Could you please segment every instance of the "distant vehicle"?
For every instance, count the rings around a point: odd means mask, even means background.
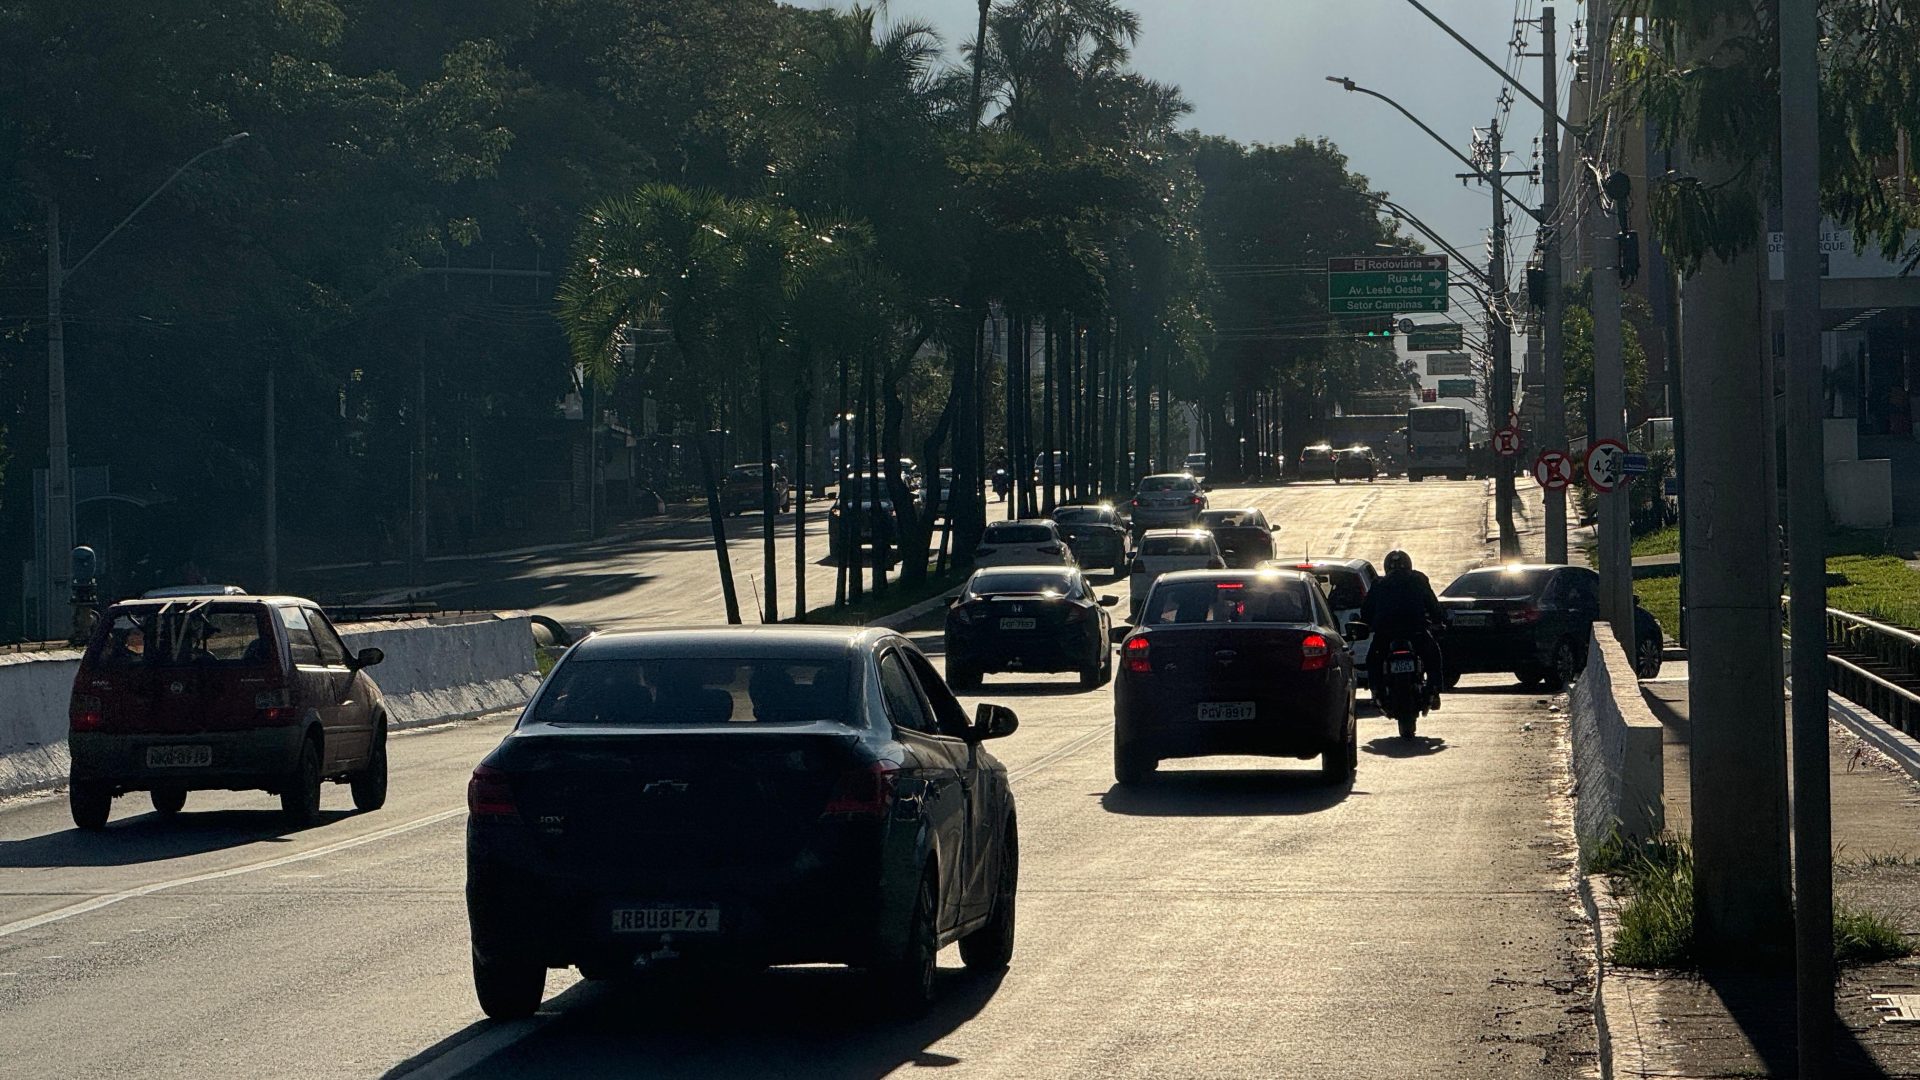
[[[733,465],[723,483],[721,498],[724,513],[730,516],[762,508],[764,468],[759,462]],[[773,473],[774,495],[778,513],[785,514],[792,510],[792,488],[783,469],[776,464]]]
[[[77,670],[69,710],[70,808],[75,825],[88,831],[105,828],[115,796],[147,790],[155,810],[165,817],[181,811],[191,790],[263,790],[278,795],[285,818],[299,828],[317,822],[322,782],[349,783],[356,808],[367,812],[383,806],[387,791],[386,708],[379,689],[366,672],[384,659],[377,647],[351,653],[317,605],[294,597],[222,596],[130,600],[111,606],[100,621]]]
[[[928,659],[907,639],[883,629],[753,628],[613,633],[587,638],[562,657],[505,739],[475,768],[468,787],[466,891],[475,990],[487,1017],[525,1018],[540,1007],[547,968],[577,966],[587,979],[610,979],[639,968],[668,975],[797,963],[841,963],[869,969],[884,1008],[913,1014],[933,1002],[939,949],[954,941],[972,970],[1002,970],[1013,953],[1018,869],[1015,805],[1004,766],[980,745],[1017,729],[1011,709],[981,704],[971,721]]]
[[[974,554],[974,566],[979,567],[1021,565],[1052,565],[1070,567],[1077,565],[1074,555],[1054,522],[1046,519],[989,523]]]
[[[1054,464],[1054,475],[1053,480],[1056,487],[1063,486],[1068,483],[1071,476],[1072,461],[1066,450],[1056,450],[1051,453]],[[1041,453],[1034,458],[1032,476],[1034,485],[1041,486],[1047,482],[1046,471],[1047,453]]]
[[[1335,451],[1334,470],[1336,481],[1347,479],[1363,479],[1372,483],[1381,471],[1378,461],[1370,447],[1355,446]]]
[[[1122,786],[1146,783],[1163,759],[1221,754],[1251,754],[1321,759],[1321,779],[1335,785],[1351,783],[1358,762],[1354,662],[1314,579],[1291,571],[1168,573],[1153,587],[1138,623],[1122,642],[1115,694],[1114,777]]]
[[[1512,672],[1523,686],[1560,690],[1580,675],[1585,666],[1591,625],[1599,618],[1598,575],[1588,568],[1547,564],[1515,564],[1467,571],[1438,595],[1448,614],[1448,625],[1439,636],[1449,686],[1464,672]],[[1664,639],[1657,620],[1636,603],[1634,663],[1643,678],[1658,674]]]
[[[1128,531],[1115,508],[1107,504],[1096,505],[1066,505],[1055,508],[1053,519],[1079,564],[1084,567],[1108,567],[1117,573],[1125,570]]]
[[[1210,456],[1207,452],[1201,451],[1188,454],[1185,459],[1185,470],[1198,478],[1206,479],[1210,468]]]
[[[1187,473],[1151,474],[1140,480],[1136,493],[1130,504],[1133,531],[1137,535],[1151,529],[1193,526],[1209,502],[1198,479]]]
[[[1009,566],[979,570],[970,578],[948,610],[945,625],[945,659],[948,682],[958,691],[978,689],[984,672],[1078,672],[1083,689],[1104,685],[1113,675],[1108,607],[1118,603],[1118,596],[1098,596],[1078,568],[1045,566]]]
[[[869,473],[853,476],[848,483],[852,490],[846,491],[829,508],[829,546],[835,562],[847,561],[848,534],[853,532],[852,543],[857,550],[872,546],[876,558],[896,545],[899,529],[896,510],[888,480],[883,475]],[[858,510],[853,526],[844,525],[844,516],[850,508]],[[876,490],[880,501],[873,501]]]
[[[1302,448],[1299,459],[1299,480],[1336,479],[1336,473],[1333,448],[1329,444],[1321,443]]]
[[[1275,556],[1274,534],[1278,527],[1269,523],[1262,510],[1250,508],[1233,509],[1210,509],[1202,513],[1200,526],[1211,532],[1228,569],[1252,569]]]
[[[1319,581],[1342,634],[1348,637],[1356,661],[1356,678],[1363,685],[1368,681],[1366,662],[1371,638],[1356,639],[1347,632],[1348,625],[1358,618],[1366,596],[1379,577],[1369,560],[1355,559],[1324,559],[1276,560],[1261,564],[1260,569],[1291,569],[1309,574]]]
[[[1472,471],[1472,454],[1465,410],[1457,406],[1429,405],[1410,408],[1407,413],[1407,442],[1406,471],[1410,482],[1419,482],[1432,475],[1446,475],[1455,480],[1465,480]]]
[[[211,596],[234,596],[247,595],[247,590],[235,585],[205,584],[201,585],[182,585],[168,586],[152,589],[142,594],[142,599],[157,599]]]
[[[1212,533],[1203,529],[1151,530],[1144,535],[1129,564],[1129,616],[1136,618],[1155,580],[1162,574],[1193,569],[1226,569],[1226,563]]]

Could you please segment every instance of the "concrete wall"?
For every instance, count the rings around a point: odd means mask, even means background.
[[[1829,514],[1834,525],[1850,528],[1886,528],[1893,524],[1892,464],[1890,459],[1873,459],[1831,462],[1824,467]]]
[[[530,616],[520,613],[451,616],[400,622],[342,624],[338,629],[351,650],[378,646],[385,654],[384,662],[370,672],[386,699],[390,726],[397,728],[468,718],[522,706],[539,684]],[[69,770],[66,739],[69,697],[81,653],[69,650],[55,652],[0,654],[0,797],[63,783]]]
[[[1662,726],[1645,704],[1631,660],[1604,623],[1595,623],[1585,671],[1569,690],[1573,774],[1575,779],[1575,829],[1583,855],[1605,840],[1616,828],[1624,834],[1645,839],[1664,829]]]

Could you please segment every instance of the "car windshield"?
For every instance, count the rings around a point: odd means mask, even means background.
[[[688,725],[758,723],[802,724],[828,720],[845,720],[857,714],[849,694],[849,662],[843,659],[715,658],[708,656],[654,656],[641,659],[623,658],[579,660],[563,663],[552,673],[528,718],[535,722],[561,724],[650,725]]]
[[[1168,536],[1148,537],[1141,543],[1140,554],[1146,556],[1209,556],[1214,553],[1213,546],[1208,538],[1201,536]]]
[[[1548,575],[1548,571],[1528,569],[1513,570],[1503,569],[1488,569],[1469,572],[1456,579],[1440,594],[1445,597],[1483,599],[1532,597],[1542,587]]]
[[[1195,490],[1195,481],[1189,476],[1162,475],[1143,478],[1138,489],[1140,493],[1189,492]]]
[[[1054,512],[1054,520],[1060,524],[1110,523],[1113,519],[1113,512],[1107,509],[1091,507],[1061,507]]]
[[[232,666],[263,663],[272,658],[272,636],[264,620],[265,609],[257,606],[213,606],[186,601],[163,607],[125,609],[111,614],[105,634],[95,638],[87,655],[88,662],[106,667]]]
[[[1214,623],[1296,623],[1313,621],[1313,606],[1305,583],[1297,579],[1278,581],[1205,579],[1157,584],[1152,592],[1141,620],[1142,625]]]
[[[989,544],[1042,544],[1053,540],[1053,533],[1047,526],[1024,524],[990,526],[986,531],[983,542]]]
[[[1065,596],[1071,591],[1070,574],[1035,571],[984,571],[975,575],[970,587],[972,594],[984,596],[1015,594],[1037,594],[1048,593]]]

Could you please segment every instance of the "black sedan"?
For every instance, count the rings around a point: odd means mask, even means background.
[[[1165,758],[1242,754],[1321,759],[1321,778],[1331,784],[1351,783],[1357,763],[1354,661],[1316,580],[1296,570],[1181,571],[1159,577],[1146,599],[1139,623],[1123,641],[1115,695],[1114,776],[1123,785],[1144,783]]]
[[[1112,505],[1071,505],[1056,507],[1052,517],[1081,567],[1107,567],[1118,573],[1124,569],[1127,558],[1128,526]]]
[[[1589,568],[1549,564],[1516,564],[1470,570],[1448,585],[1439,598],[1449,617],[1440,639],[1449,686],[1468,672],[1510,672],[1525,686],[1561,690],[1584,670],[1591,625],[1599,618],[1598,575]],[[1664,640],[1657,619],[1636,604],[1634,656],[1636,670],[1645,678],[1658,674]]]
[[[1250,508],[1209,510],[1202,513],[1200,525],[1212,533],[1228,569],[1255,569],[1263,562],[1274,559],[1276,553],[1274,535],[1277,527],[1271,525],[1261,510]]]
[[[1016,729],[1012,711],[984,704],[970,721],[929,661],[907,640],[883,629],[754,629],[612,633],[582,640],[560,660],[505,740],[476,769],[468,787],[467,896],[475,986],[484,1013],[496,1019],[528,1016],[539,1007],[547,968],[577,966],[589,980],[645,970],[827,962],[868,968],[880,982],[881,1000],[911,1013],[931,1003],[936,952],[956,940],[969,968],[1005,967],[1013,949],[1018,853],[1014,806],[1004,767],[978,744]]]
[[[945,624],[946,677],[957,690],[978,689],[984,672],[1078,672],[1085,689],[1104,685],[1113,675],[1108,608],[1117,603],[1118,596],[1097,596],[1078,568],[1050,566],[987,567],[976,572],[950,604]]]

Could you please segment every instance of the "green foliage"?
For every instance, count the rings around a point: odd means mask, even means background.
[[[1882,913],[1838,904],[1834,911],[1833,950],[1836,963],[1843,965],[1860,965],[1904,958],[1913,954],[1914,949],[1909,936],[1894,919]]]
[[[1642,968],[1679,968],[1691,965],[1693,944],[1693,855],[1687,841],[1667,834],[1643,841],[1614,835],[1589,858],[1588,872],[1607,876],[1616,895],[1618,925],[1612,949],[1612,961],[1620,966]]]
[[[1829,606],[1909,628],[1920,628],[1920,574],[1900,558],[1886,555],[1870,556],[1845,555],[1828,558],[1827,573],[1841,575],[1847,584],[1828,587],[1827,600]]]
[[[1669,526],[1634,537],[1632,543],[1632,553],[1635,557],[1677,553],[1679,549],[1679,530],[1677,526]]]

